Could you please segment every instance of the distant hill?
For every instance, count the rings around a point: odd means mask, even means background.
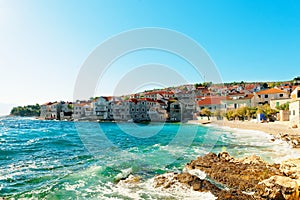
[[[40,105],[38,104],[34,105],[21,106],[15,107],[12,109],[10,114],[14,116],[39,116],[40,114]]]

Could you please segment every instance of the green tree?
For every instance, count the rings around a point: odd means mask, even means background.
[[[267,119],[269,119],[273,118],[276,113],[278,113],[278,111],[273,109],[272,110],[269,104],[265,104],[261,106],[258,106],[257,109],[257,114],[263,114],[265,115]]]
[[[73,109],[73,104],[68,104],[67,107],[70,111],[71,110]]]
[[[285,111],[289,110],[289,102],[286,103],[279,106],[276,106],[276,109],[281,110],[285,110]]]
[[[208,118],[209,121],[210,119],[210,117],[212,113],[211,112],[208,108],[203,108],[200,112],[201,115],[209,117]]]
[[[262,86],[264,89],[268,89],[268,83],[263,83]]]
[[[229,120],[233,120],[234,118],[234,110],[228,110],[225,115],[225,117]]]
[[[32,105],[22,106],[15,107],[11,110],[10,114],[14,116],[39,116],[40,114],[40,105],[38,104],[34,105]]]

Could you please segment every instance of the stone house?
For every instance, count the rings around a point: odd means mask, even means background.
[[[57,102],[49,102],[47,103],[46,103],[42,105],[41,104],[41,108],[40,117],[43,119],[57,119],[58,115],[58,109],[57,111],[58,106]]]
[[[262,90],[258,92],[254,93],[254,95],[252,105],[255,106],[262,105],[267,103],[270,104],[270,101],[274,99],[285,99],[289,98],[289,94],[286,92],[277,88],[272,88],[270,89]]]
[[[73,103],[71,102],[63,102],[62,100],[61,104],[60,117],[61,120],[70,119],[72,118],[73,112]]]
[[[97,118],[97,119],[102,120],[108,120],[109,118],[109,112],[110,112],[109,108],[109,104],[112,98],[110,97],[105,97],[104,96],[96,98],[93,102],[94,114]]]
[[[91,118],[95,115],[92,114],[94,113],[93,110],[91,102],[85,101],[79,101],[73,104],[73,117],[74,119],[78,119],[87,117]]]
[[[241,97],[240,95],[238,98],[230,98],[230,97],[223,100],[221,100],[221,105],[223,105],[223,108],[226,109],[235,109],[243,107],[251,107],[252,103],[252,99],[254,95],[252,94],[248,94]]]
[[[169,114],[168,118],[170,122],[171,121],[174,122],[178,122],[182,121],[181,104],[179,101],[178,101],[177,101],[170,103]]]
[[[111,101],[108,106],[108,115],[110,120],[123,121],[127,121],[131,119],[130,108],[131,102],[127,100],[128,101]]]
[[[208,96],[203,98],[197,102],[197,112],[200,112],[202,109],[207,108],[212,112],[216,111],[217,110],[225,110],[226,108],[226,103],[225,105],[222,101],[226,100],[230,100],[230,98],[226,96]]]

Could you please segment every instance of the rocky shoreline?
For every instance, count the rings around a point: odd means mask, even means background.
[[[252,156],[238,159],[231,156],[226,152],[223,152],[218,154],[210,153],[191,161],[192,162],[186,164],[185,168],[182,173],[168,173],[156,176],[154,179],[154,187],[158,187],[167,189],[173,185],[179,183],[192,188],[193,190],[203,192],[210,192],[220,200],[227,199],[245,200],[254,199],[261,200],[265,199],[270,200],[299,200],[300,172],[300,158],[286,160],[279,164],[271,164],[267,163],[261,158],[257,156]]]

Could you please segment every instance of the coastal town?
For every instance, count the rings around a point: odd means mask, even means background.
[[[88,100],[78,100],[74,102],[56,101],[58,102],[48,102],[40,106],[40,119],[55,120],[96,121],[112,121],[145,122],[151,121],[160,122],[186,122],[189,120],[196,120],[205,117],[226,118],[230,120],[235,119],[240,119],[243,114],[239,115],[238,112],[245,112],[247,119],[254,118],[262,122],[271,120],[284,121],[289,121],[292,127],[300,127],[300,78],[298,77],[291,81],[276,83],[248,83],[214,84],[210,83],[196,84],[189,84],[180,86],[141,92],[133,94],[121,96],[107,96],[93,97]],[[268,112],[261,108],[268,106]]]

